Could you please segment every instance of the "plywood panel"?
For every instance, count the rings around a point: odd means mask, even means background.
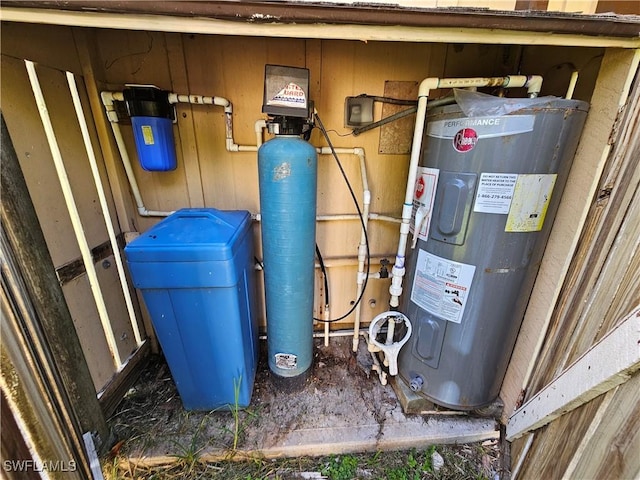
[[[75,43],[70,28],[62,26],[50,25],[20,24],[3,21],[0,33],[3,54],[19,59],[28,59],[40,65],[53,67],[62,70],[68,70],[78,75],[81,71],[80,64],[75,53]]]
[[[3,57],[3,112],[19,158],[55,267],[60,266],[77,258],[81,255],[75,238],[49,148],[30,88],[23,62]],[[78,207],[85,234],[90,246],[99,245],[107,239],[107,233],[80,133],[68,90],[67,83],[62,72],[40,67],[38,72],[67,172]]]
[[[603,395],[537,431],[531,447],[528,452],[526,460],[517,478],[525,479],[532,478],[560,479],[572,459],[573,449],[567,446],[578,445],[589,429],[591,421],[598,411]]]
[[[2,67],[3,114],[7,120],[24,174],[55,266],[57,267],[80,258],[80,253],[45,137],[22,61],[3,56]],[[73,193],[79,212],[84,234],[90,247],[108,242],[106,227],[77,120],[71,100],[64,72],[40,66],[37,70]],[[82,275],[64,286],[64,293],[84,350],[95,387],[99,390],[114,375],[115,369],[107,348],[92,294],[85,276]],[[114,328],[119,336],[121,357],[126,358],[136,346],[113,257],[109,258],[111,268],[103,273],[101,263],[97,264],[100,284]],[[113,204],[101,156],[98,150],[96,157],[107,196],[107,202],[113,216]],[[88,103],[81,77],[76,77],[83,106],[87,109]],[[89,132],[94,141],[96,134],[90,121]]]
[[[598,48],[574,48],[558,47],[551,49],[538,46],[527,46],[523,49],[520,68],[522,73],[531,74],[537,74],[543,76],[543,82],[541,96],[550,95],[565,97],[572,72],[577,71],[579,76],[573,96],[574,99],[590,101],[595,85],[598,73],[604,54],[604,49]]]
[[[82,275],[63,287],[63,291],[84,353],[97,391],[100,391],[115,373],[114,365],[99,321],[94,299],[86,275]],[[135,339],[129,322],[126,308],[123,298],[113,256],[106,259],[109,265],[106,269],[104,262],[98,262],[95,266],[116,340],[118,346],[118,350],[123,361],[136,349]]]
[[[587,442],[580,454],[570,465],[571,469],[566,475],[571,478],[612,478],[625,479],[638,478],[640,474],[640,416],[640,374],[636,374],[632,379],[618,388],[604,415],[604,420],[593,433],[586,438]]]
[[[589,14],[595,13],[598,4],[598,0],[549,0],[547,8],[548,11],[556,11]]]

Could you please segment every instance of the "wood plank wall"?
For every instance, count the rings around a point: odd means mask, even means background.
[[[636,77],[633,91],[618,116],[611,152],[605,165],[597,194],[593,199],[580,242],[529,385],[525,400],[533,396],[606,334],[640,304],[640,158],[640,80]],[[513,443],[513,464],[523,464],[517,478],[637,478],[640,472],[640,375],[636,373],[630,380]]]
[[[241,144],[255,144],[254,122],[261,118],[263,74],[266,62],[310,68],[311,95],[336,147],[363,147],[366,153],[373,212],[399,217],[404,194],[408,155],[379,154],[379,132],[374,130],[353,138],[343,126],[344,98],[362,93],[383,95],[386,80],[416,82],[430,76],[487,76],[514,73],[545,73],[544,94],[564,95],[571,66],[582,70],[575,97],[590,101],[603,49],[459,44],[434,44],[264,38],[86,29],[3,23],[2,36],[3,112],[20,156],[57,267],[79,256],[61,202],[61,194],[52,175],[49,154],[40,131],[20,59],[34,59],[48,84],[48,98],[57,104],[69,101],[60,83],[63,69],[86,75],[87,91],[121,90],[126,83],[153,84],[173,92],[223,96],[233,102],[235,142]],[[228,153],[224,147],[224,115],[220,107],[178,104],[177,146],[179,169],[166,173],[145,172],[134,162],[135,171],[147,209],[172,210],[184,207],[211,207],[259,212],[256,153]],[[360,233],[358,221],[322,222],[318,227],[318,244],[327,260],[340,260],[342,266],[331,268],[332,317],[346,312],[355,298],[356,258]],[[103,118],[96,118],[96,145],[101,145],[100,160],[104,161],[103,180],[111,192],[118,232],[145,231],[161,219],[138,217],[115,148]],[[87,277],[81,276],[68,288],[68,303],[72,305],[98,390],[112,375],[105,360],[105,344],[96,333],[100,327],[91,297],[87,293]],[[319,164],[318,214],[356,212],[333,159],[322,155]],[[65,155],[79,199],[88,211],[84,216],[93,247],[107,240],[81,152]],[[371,221],[371,255],[391,257],[397,247],[398,225]],[[387,309],[389,280],[371,280],[364,298],[364,321]],[[346,155],[341,160],[359,198],[361,186],[357,157]],[[121,296],[115,292],[109,302],[116,318],[125,318]],[[124,358],[133,336],[121,326],[118,337],[122,336]],[[129,127],[122,126],[132,160],[136,156]],[[94,103],[93,118],[103,115],[93,94],[84,104]],[[317,146],[325,145],[318,131],[313,133],[311,142]],[[71,123],[61,105],[59,121],[65,126]],[[348,328],[354,321],[349,317],[332,328]],[[118,285],[109,276],[102,287]],[[260,256],[258,225],[254,230]],[[100,273],[115,275],[115,268]],[[33,159],[32,150],[37,153],[37,167]],[[258,299],[264,298],[260,285]],[[71,137],[67,144],[77,144]]]

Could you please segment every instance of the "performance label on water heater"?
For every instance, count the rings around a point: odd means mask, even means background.
[[[463,314],[465,310],[476,266],[457,262],[437,256],[420,249],[418,255],[411,297],[412,302],[435,316],[454,323],[461,323]]]

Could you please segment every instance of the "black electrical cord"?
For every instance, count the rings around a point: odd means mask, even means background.
[[[357,96],[360,98],[370,98],[374,100],[379,102],[392,104],[399,105],[417,105],[418,101],[416,100],[398,99],[390,97],[369,95],[369,94],[364,93]]]
[[[330,301],[328,281],[327,271],[321,253],[316,242],[316,254],[323,276],[324,281],[325,297],[325,305],[329,305]]]
[[[318,127],[325,138],[335,160],[346,183],[356,208],[363,231],[366,247],[366,255],[367,259],[366,266],[366,273],[360,294],[348,312],[338,318],[327,320],[316,318],[313,320],[325,323],[333,323],[342,320],[350,315],[362,301],[368,281],[370,270],[370,252],[368,235],[363,215],[360,208],[355,194],[336,152],[319,116],[315,113],[315,117]],[[316,245],[318,255],[319,251]]]

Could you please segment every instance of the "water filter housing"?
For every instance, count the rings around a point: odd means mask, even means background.
[[[413,215],[425,219],[413,228],[417,242],[408,255],[405,289],[400,308],[412,322],[413,335],[399,355],[399,373],[405,382],[433,402],[454,409],[470,410],[489,405],[498,396],[574,155],[588,108],[585,102],[550,98],[510,114],[467,117],[458,105],[433,108],[427,117],[420,170],[417,178]]]
[[[137,154],[142,168],[147,171],[170,171],[176,169],[177,163],[173,130],[173,108],[168,99],[168,92],[149,86],[133,86],[130,88],[126,88],[123,93],[132,124]]]

